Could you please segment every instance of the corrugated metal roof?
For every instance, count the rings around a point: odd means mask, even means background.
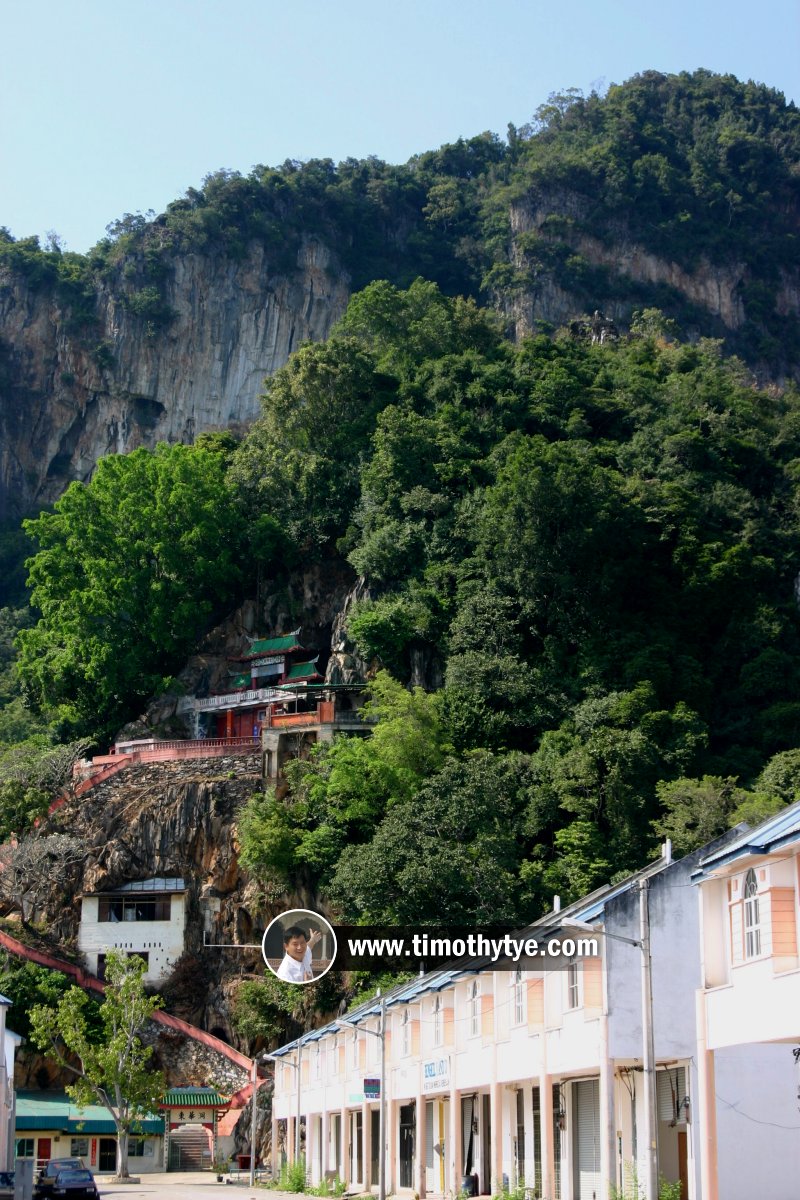
[[[105,892],[93,894],[108,895],[114,894],[178,892],[185,890],[185,880],[181,877],[153,877],[143,880],[129,882]]]
[[[116,1130],[115,1124],[107,1109],[100,1105],[77,1106],[65,1093],[19,1091],[16,1096],[16,1131],[57,1130],[72,1134],[114,1134]],[[140,1121],[143,1131],[148,1134],[162,1134],[164,1130],[163,1118],[151,1114]]]
[[[193,1108],[226,1106],[227,1102],[214,1088],[178,1088],[167,1090],[161,1102],[162,1107]]]
[[[732,842],[713,852],[701,860],[698,876],[709,868],[750,854],[767,854],[778,848],[786,842],[800,838],[800,802],[796,802],[752,829],[748,829]]]

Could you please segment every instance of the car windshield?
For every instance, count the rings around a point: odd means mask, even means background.
[[[88,1181],[92,1179],[91,1171],[86,1170],[75,1169],[60,1171],[57,1176],[57,1182],[61,1183],[81,1181]]]
[[[82,1161],[77,1158],[63,1158],[49,1161],[45,1170],[52,1172],[67,1169],[81,1169],[83,1165]]]

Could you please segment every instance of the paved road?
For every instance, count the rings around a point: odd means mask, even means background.
[[[101,1198],[112,1197],[116,1200],[135,1200],[139,1197],[145,1197],[149,1200],[192,1200],[196,1196],[210,1199],[215,1194],[222,1200],[284,1200],[287,1194],[259,1187],[252,1189],[245,1183],[231,1185],[217,1182],[215,1175],[209,1172],[192,1173],[157,1173],[141,1176],[141,1183],[123,1185],[110,1182],[100,1176],[97,1180]],[[295,1195],[291,1200],[299,1200]]]

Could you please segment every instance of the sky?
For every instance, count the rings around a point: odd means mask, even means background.
[[[127,212],[159,211],[210,172],[224,167],[247,173],[254,164],[277,165],[289,158],[377,156],[389,162],[406,162],[412,155],[488,129],[504,136],[509,122],[522,126],[551,93],[572,87],[601,90],[647,68],[670,72],[702,67],[769,84],[800,102],[800,6],[796,0],[670,0],[670,4],[596,0],[353,0],[81,0],[0,0],[4,49],[0,71],[0,221],[16,238],[55,231],[68,249],[83,252],[104,236],[107,225]]]

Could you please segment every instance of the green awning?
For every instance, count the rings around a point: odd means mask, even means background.
[[[116,1126],[107,1109],[100,1104],[79,1107],[65,1093],[53,1092],[33,1092],[19,1091],[17,1095],[15,1128],[17,1132],[32,1131],[58,1131],[72,1135],[88,1134],[93,1135],[116,1134]],[[164,1134],[164,1123],[161,1117],[151,1114],[139,1121],[144,1134]]]

